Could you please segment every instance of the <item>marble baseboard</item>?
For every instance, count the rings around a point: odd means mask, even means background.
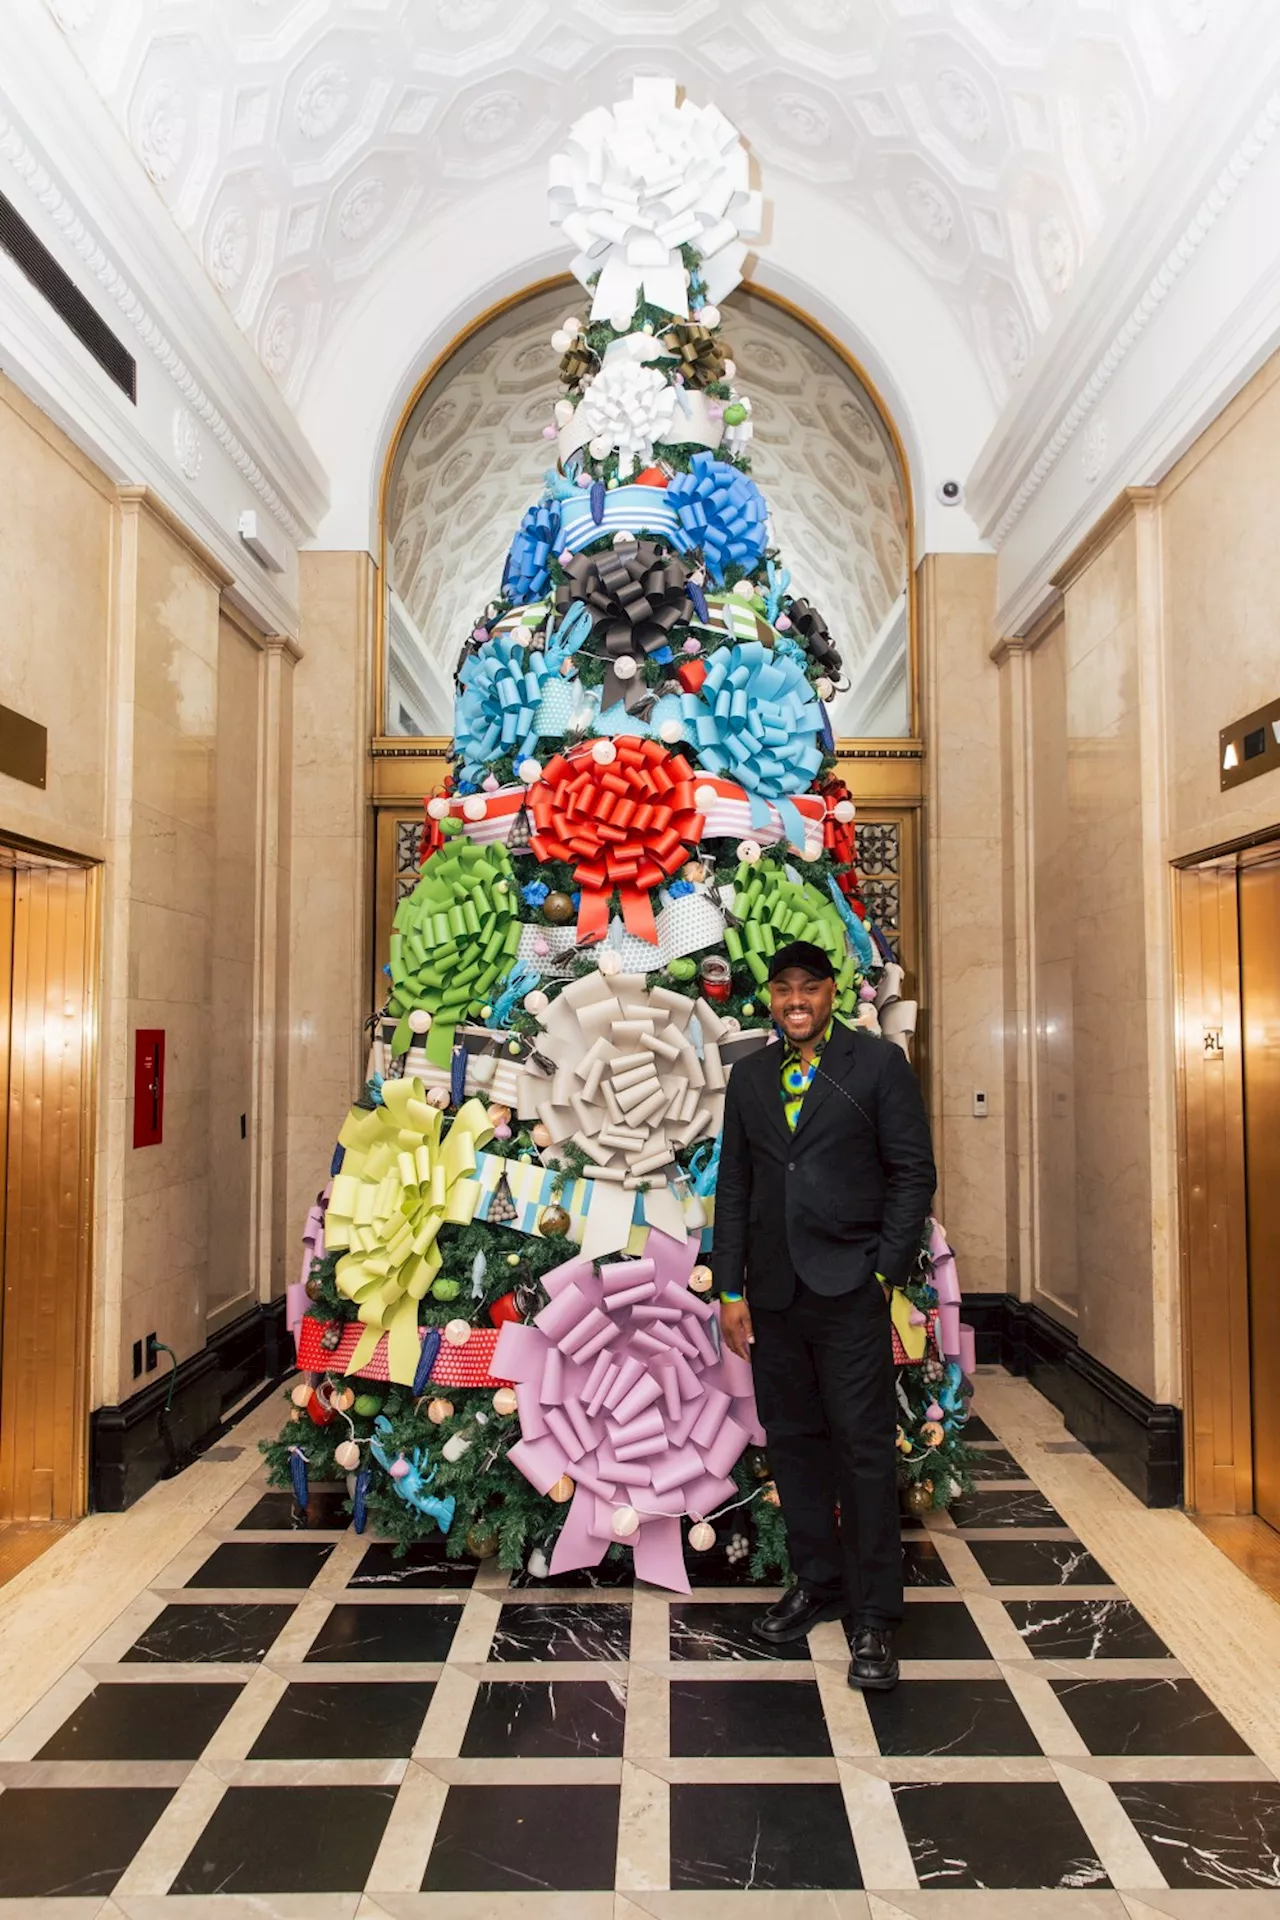
[[[96,1409],[90,1416],[90,1506],[95,1512],[121,1512],[132,1506],[153,1485],[185,1467],[218,1438],[228,1408],[238,1407],[258,1384],[266,1390],[294,1369],[292,1346],[285,1325],[285,1299],[255,1306],[212,1336],[204,1348],[180,1364],[167,1421],[162,1417],[169,1388],[168,1361],[135,1393],[119,1404]]]
[[[1076,1335],[1038,1308],[1009,1294],[976,1293],[963,1296],[963,1316],[974,1327],[979,1365],[1001,1365],[1016,1377],[1026,1377],[1063,1416],[1067,1427],[1145,1506],[1156,1508],[1181,1506],[1183,1485],[1182,1413],[1175,1407],[1153,1401],[1081,1348]]]

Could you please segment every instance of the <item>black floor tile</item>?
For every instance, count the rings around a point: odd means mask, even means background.
[[[305,1588],[311,1584],[333,1551],[333,1542],[300,1541],[284,1543],[221,1543],[186,1583],[188,1588]]]
[[[392,1542],[376,1542],[368,1547],[347,1585],[352,1588],[398,1589],[465,1589],[473,1585],[478,1563],[464,1558],[448,1559],[441,1540],[435,1540],[411,1545],[403,1555],[396,1557]]]
[[[293,1607],[287,1604],[237,1603],[219,1606],[195,1604],[168,1605],[123,1656],[124,1663],[249,1662],[261,1660],[293,1614]]]
[[[806,1638],[779,1646],[771,1645],[755,1633],[753,1625],[764,1609],[763,1601],[718,1603],[678,1602],[670,1606],[670,1657],[674,1660],[781,1661],[807,1661],[810,1657]]]
[[[673,1680],[670,1686],[671,1754],[676,1757],[698,1758],[719,1757],[781,1758],[831,1755],[832,1748],[815,1681]]]
[[[548,1587],[571,1589],[630,1588],[634,1583],[633,1556],[628,1553],[616,1560],[608,1557],[594,1568],[580,1569],[558,1574],[553,1577],[539,1578],[522,1569],[514,1571],[509,1585],[514,1589],[537,1591]]]
[[[750,1553],[729,1558],[727,1550],[731,1536],[717,1529],[719,1535],[716,1546],[709,1552],[701,1554],[686,1549],[685,1560],[691,1586],[695,1590],[708,1587],[753,1589],[769,1582],[761,1582],[750,1570]]]
[[[1063,1600],[1042,1601],[1006,1600],[1005,1607],[1032,1654],[1039,1658],[1111,1659],[1168,1658],[1170,1650],[1127,1599],[1103,1600]]]
[[[296,1507],[291,1493],[279,1490],[267,1491],[237,1525],[236,1531],[299,1529],[316,1530],[345,1530],[351,1525],[351,1515],[345,1510],[346,1488],[313,1486],[310,1491],[305,1517]]]
[[[612,1890],[615,1882],[619,1788],[605,1785],[517,1786],[450,1786],[422,1886],[425,1892],[508,1892]]]
[[[975,1621],[965,1605],[958,1598],[954,1601],[907,1605],[903,1622],[895,1634],[895,1650],[900,1660],[989,1660],[993,1657]]]
[[[1056,1783],[991,1783],[899,1784],[892,1789],[922,1889],[1001,1889],[1106,1888],[1111,1884],[1065,1793]]]
[[[8,1788],[0,1796],[0,1899],[108,1896],[172,1798],[172,1788]]]
[[[998,1437],[983,1420],[975,1414],[971,1414],[962,1431],[962,1437],[970,1443],[995,1441]]]
[[[1052,1688],[1093,1755],[1244,1755],[1251,1750],[1192,1679],[1148,1679],[1050,1680]]]
[[[1171,1888],[1280,1889],[1280,1784],[1271,1782],[1117,1783],[1113,1789]]]
[[[990,1480],[1009,1481],[1025,1481],[1028,1477],[1025,1470],[1006,1449],[998,1447],[991,1447],[975,1453],[975,1457],[970,1463],[969,1470],[977,1482]]]
[[[288,1787],[229,1787],[171,1887],[170,1894],[307,1893],[362,1891],[397,1794],[391,1786],[328,1785]]]
[[[758,1784],[678,1784],[671,1787],[671,1886],[673,1890],[753,1891],[816,1889],[859,1889],[863,1884],[840,1789],[835,1783]]]
[[[1042,1750],[1003,1679],[905,1679],[890,1693],[869,1693],[865,1696],[881,1754],[898,1756],[1010,1756],[1039,1755]]]
[[[591,1603],[576,1605],[527,1602],[502,1605],[489,1657],[494,1662],[628,1660],[630,1641],[630,1608],[626,1605]]]
[[[436,1663],[446,1660],[462,1610],[462,1605],[398,1604],[373,1605],[338,1603],[332,1608],[305,1657],[306,1663],[355,1661]]]
[[[929,1587],[950,1586],[954,1584],[934,1543],[927,1538],[903,1540],[904,1570],[904,1584],[908,1587]]]
[[[1023,1540],[1011,1538],[997,1541],[970,1541],[969,1548],[988,1580],[996,1585],[1036,1586],[1113,1585],[1110,1574],[1077,1540]]]
[[[319,1682],[290,1683],[247,1756],[254,1760],[303,1760],[331,1758],[408,1758],[411,1754],[435,1689],[435,1682]]]
[[[1038,1490],[1029,1485],[1026,1489],[976,1488],[974,1492],[953,1503],[950,1512],[957,1528],[989,1528],[1000,1527],[1036,1529],[1065,1526],[1061,1517]]]
[[[606,1681],[521,1681],[484,1682],[480,1685],[460,1751],[463,1758],[597,1758],[622,1756],[626,1702],[621,1687]]]
[[[150,1684],[99,1684],[37,1753],[37,1760],[78,1761],[177,1761],[197,1758],[239,1695],[240,1684],[225,1682],[160,1683]]]

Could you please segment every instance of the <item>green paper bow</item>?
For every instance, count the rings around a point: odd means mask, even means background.
[[[732,912],[740,927],[727,927],[724,942],[734,964],[745,964],[759,986],[767,983],[769,958],[780,947],[794,940],[808,940],[826,952],[836,970],[836,1008],[843,1012],[854,1005],[858,978],[854,956],[849,952],[841,919],[832,901],[809,882],[788,880],[783,870],[773,863],[754,865],[743,862],[737,868]]]
[[[449,1067],[456,1026],[473,1010],[477,1011],[514,961],[520,940],[517,885],[506,848],[498,843],[481,847],[456,836],[428,858],[417,886],[397,907],[390,942],[390,966],[393,989],[387,1008],[399,1021],[393,1040],[393,1054],[406,1053],[413,1039],[407,1016],[413,1009],[425,1009],[433,1016],[426,1043],[427,1058],[438,1067]]]

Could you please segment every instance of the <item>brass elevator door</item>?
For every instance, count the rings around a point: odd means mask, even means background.
[[[1250,1357],[1255,1511],[1274,1528],[1280,1529],[1280,860],[1273,852],[1253,865],[1242,860],[1238,878],[1248,1243]]]

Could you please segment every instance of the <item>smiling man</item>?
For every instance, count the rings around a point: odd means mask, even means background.
[[[771,1013],[782,1042],[737,1063],[729,1080],[716,1198],[713,1261],[727,1343],[753,1364],[757,1401],[785,1521],[796,1585],[755,1623],[759,1634],[772,1644],[797,1640],[823,1619],[847,1618],[854,1629],[849,1685],[883,1691],[898,1681],[892,1634],[903,1613],[902,1559],[896,1484],[896,1405],[889,1308],[890,1292],[913,1272],[936,1179],[929,1131],[915,1074],[897,1045],[837,1020],[832,963],[818,946],[797,940],[774,954],[769,977]]]

